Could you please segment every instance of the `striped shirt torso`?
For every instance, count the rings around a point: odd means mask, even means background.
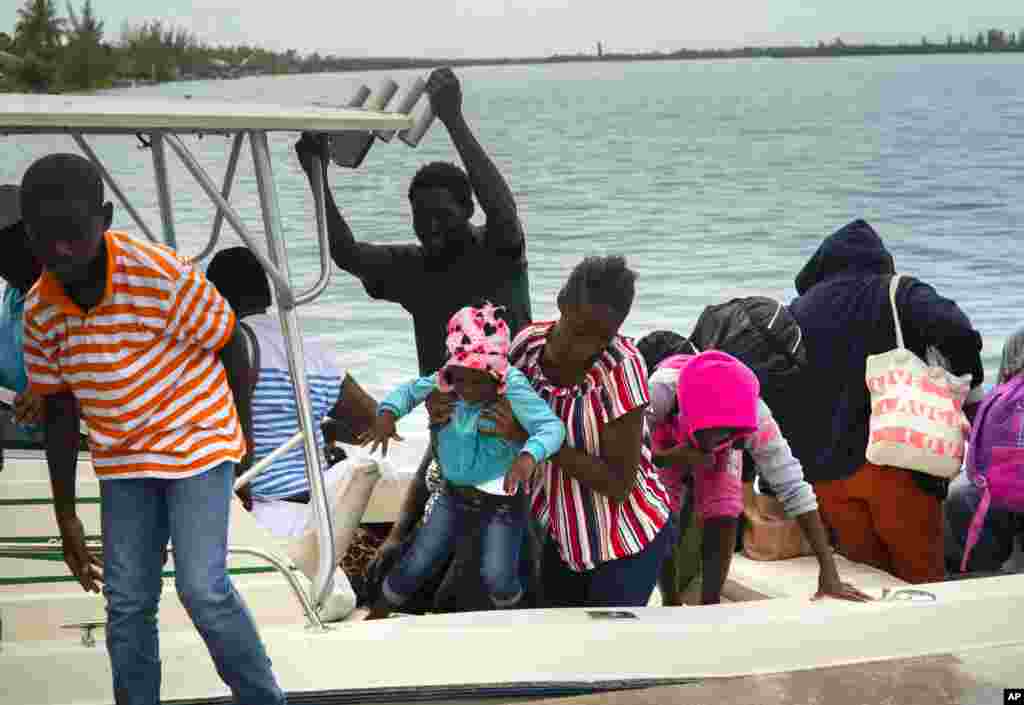
[[[193,476],[227,461],[238,462],[244,454],[245,443],[226,374],[218,354],[234,333],[235,316],[226,302],[204,276],[171,249],[110,231],[106,233],[107,281],[101,302],[84,313],[68,296],[57,279],[45,272],[27,297],[24,317],[25,363],[31,389],[42,396],[69,391],[75,395],[87,427],[95,472],[99,478],[181,478]]]
[[[254,458],[257,462],[285,443],[300,430],[296,404],[283,334],[278,317],[266,314],[247,316],[243,321],[251,327],[259,346],[260,370],[252,401]],[[337,364],[328,349],[310,340],[303,340],[303,349],[314,427],[315,445],[319,450],[324,444],[320,424],[338,401],[345,373]],[[271,500],[292,496],[309,490],[304,447],[300,445],[288,452],[252,481],[251,490],[254,499]]]
[[[556,462],[547,463],[532,488],[532,512],[557,542],[562,560],[574,571],[590,570],[605,562],[637,554],[652,541],[668,520],[668,498],[657,476],[652,460],[648,427],[645,419],[641,459],[634,487],[625,501],[616,502],[581,485],[576,479],[561,471]],[[600,436],[605,425],[648,404],[647,372],[641,356],[629,338],[617,336],[594,365],[582,383],[573,387],[556,387],[547,380],[541,369],[541,357],[553,321],[529,325],[516,337],[509,355],[510,362],[522,371],[567,427],[566,445],[596,456],[601,456]]]

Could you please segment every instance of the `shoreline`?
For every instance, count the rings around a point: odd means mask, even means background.
[[[750,59],[829,59],[853,57],[950,56],[981,55],[1024,55],[1024,45],[995,49],[955,46],[950,49],[933,45],[926,47],[911,45],[870,45],[866,46],[786,47],[749,47],[727,50],[681,50],[673,52],[621,53],[558,55],[543,57],[449,59],[406,58],[402,57],[364,58],[324,58],[322,67],[312,70],[298,71],[247,73],[236,77],[249,77],[255,75],[305,75],[325,73],[349,73],[369,71],[431,69],[443,66],[454,68],[516,66],[537,66],[588,63],[601,63],[719,61]]]
[[[970,45],[930,45],[829,45],[814,47],[747,47],[736,49],[680,50],[669,53],[662,52],[555,55],[544,57],[454,59],[436,59],[401,57],[363,58],[345,58],[325,57],[320,66],[310,70],[289,69],[281,71],[259,70],[243,70],[233,74],[216,76],[197,76],[187,75],[167,80],[119,77],[111,80],[110,85],[91,91],[56,91],[57,94],[92,93],[108,90],[196,81],[215,81],[267,76],[291,76],[378,71],[423,70],[446,66],[454,69],[472,67],[533,66],[596,63],[723,61],[761,59],[811,59],[824,60],[853,57],[959,56],[1024,55],[1024,44],[993,48]]]

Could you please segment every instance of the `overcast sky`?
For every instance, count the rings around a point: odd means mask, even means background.
[[[841,37],[845,41],[919,41],[923,34],[942,42],[948,33],[973,35],[992,26],[1017,31],[1024,28],[1024,0],[856,0],[713,0],[699,3],[672,0],[196,0],[93,0],[96,11],[106,22],[107,35],[116,38],[123,22],[159,18],[183,26],[211,43],[250,43],[278,50],[293,49],[342,55],[456,57],[531,56],[590,51],[600,39],[608,51],[672,50],[676,48],[807,43]],[[21,0],[0,0],[0,29],[12,30]],[[63,11],[66,0],[57,0]]]

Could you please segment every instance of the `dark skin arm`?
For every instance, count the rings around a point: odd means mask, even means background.
[[[704,521],[701,543],[702,576],[701,581],[701,605],[720,604],[722,591],[728,575],[735,547],[738,522],[735,517],[714,517]],[[683,443],[673,447],[653,452],[654,464],[664,468],[675,468],[680,474],[690,474],[695,468],[708,465],[713,462],[713,456],[699,448]],[[676,596],[677,602],[681,603],[681,596]]]
[[[702,583],[702,604],[719,604],[736,544],[737,519],[729,517],[720,517],[705,521],[702,545],[703,578]],[[830,597],[843,600],[863,602],[873,599],[852,585],[841,580],[829,542],[828,535],[816,509],[797,516],[796,520],[812,548],[820,566],[818,589],[814,598]]]
[[[637,409],[605,425],[601,437],[601,446],[604,451],[603,457],[597,457],[564,445],[551,460],[560,464],[561,469],[575,478],[587,488],[620,502],[627,498],[635,483],[642,455],[643,409]],[[493,420],[495,424],[494,430],[479,429],[480,434],[501,436],[513,442],[522,442],[529,436],[515,418],[508,403],[504,400],[482,415]],[[435,410],[431,408],[431,401],[428,397],[427,403],[432,423],[435,419]],[[434,402],[438,415],[448,409],[439,402]]]
[[[597,457],[580,450],[565,446],[554,456],[553,461],[558,463],[562,471],[577,479],[584,486],[617,502],[624,501],[634,487],[642,455],[643,409],[636,409],[605,425],[601,433],[600,444],[603,451],[602,457]]]
[[[685,466],[681,468],[688,472],[693,467],[710,463],[712,459],[711,455],[688,444],[680,444],[671,448],[654,451],[652,455],[655,463],[658,467],[665,468],[676,466]]]
[[[728,575],[735,546],[738,521],[733,517],[714,517],[704,521],[701,542],[701,605],[720,604],[722,591]],[[682,475],[689,475],[696,468],[706,466],[713,462],[713,455],[685,442],[672,447],[652,452],[653,460],[658,467],[673,468]],[[677,604],[681,604],[681,595],[670,595]]]
[[[414,475],[402,504],[399,517],[394,523],[390,533],[389,540],[400,541],[412,533],[413,529],[422,516],[425,506],[430,494],[426,484],[426,467],[421,467]]]
[[[462,112],[462,90],[458,79],[450,68],[440,68],[432,72],[427,84],[427,89],[434,112],[446,127],[466,169],[472,189],[490,223],[517,224],[513,227],[489,229],[488,237],[501,238],[490,242],[492,246],[504,250],[518,248],[523,242],[522,232],[518,225],[516,204],[511,189],[472,131]]]
[[[377,412],[377,402],[350,375],[346,375],[338,399],[330,413],[332,420],[325,423],[325,427],[330,426],[333,438],[340,442],[352,445],[360,443],[363,435],[373,427]]]
[[[231,337],[225,346],[218,353],[220,360],[224,367],[229,387],[230,387],[246,443],[246,451],[241,463],[236,466],[236,476],[244,473],[251,464],[253,447],[251,401],[251,395],[248,386],[251,364],[248,355],[243,332],[236,321]],[[251,498],[247,485],[236,492],[247,510],[251,510]]]
[[[73,574],[79,581],[84,590],[97,593],[102,576],[101,563],[98,557],[88,552],[86,547],[84,528],[76,513],[76,480],[79,445],[80,416],[76,399],[69,391],[44,397],[45,415],[44,435],[45,439],[45,450],[53,495],[55,513],[62,540],[64,559]]]
[[[728,574],[735,547],[738,524],[736,519],[723,517],[709,520],[705,523],[702,547],[703,576],[702,593],[702,604],[718,604],[721,600],[721,593]],[[815,510],[797,516],[796,520],[811,546],[820,565],[819,584],[814,600],[829,597],[850,601],[863,602],[871,601],[871,597],[850,584],[842,582],[836,566],[825,528],[821,521],[819,513]]]
[[[42,266],[33,255],[29,245],[23,222],[19,221],[0,230],[0,239],[4,244],[5,249],[4,256],[0,261],[0,277],[23,294],[26,294],[42,273]]]
[[[375,279],[386,275],[393,262],[393,255],[389,246],[358,242],[341,213],[336,203],[328,181],[326,167],[322,172],[325,198],[326,222],[331,258],[339,268],[361,279]],[[308,179],[312,188],[313,157],[319,155],[323,166],[328,165],[327,136],[303,133],[295,148],[300,164]]]
[[[715,517],[705,521],[701,545],[702,570],[701,603],[705,605],[717,604],[721,603],[721,594],[725,584],[735,549],[738,520],[733,517]]]
[[[426,464],[421,464],[411,481],[399,512],[399,516],[393,524],[389,535],[379,548],[372,561],[367,568],[368,578],[380,582],[399,557],[402,541],[411,534],[422,516],[430,493],[426,484]]]
[[[730,517],[721,517],[705,521],[702,548],[703,577],[702,582],[702,604],[718,604],[729,570],[736,543],[737,520]],[[852,585],[841,580],[829,543],[828,536],[818,512],[814,510],[797,516],[796,520],[811,546],[820,565],[819,584],[814,600],[825,597],[860,602],[869,602],[872,598]]]
[[[529,437],[529,433],[522,426],[515,417],[510,403],[506,397],[502,396],[493,406],[481,412],[481,418],[491,420],[494,424],[494,428],[478,427],[478,432],[482,435],[500,437],[517,444],[525,444]],[[430,399],[428,398],[428,411],[431,415],[431,422],[434,423],[434,411],[430,409]],[[446,424],[450,415],[449,407],[444,407],[448,415],[443,418]],[[444,400],[438,400],[438,407],[448,402]]]
[[[837,569],[827,533],[817,510],[813,510],[797,516],[796,520],[812,548],[820,565],[819,582],[819,587],[814,599],[825,597],[861,602],[872,601],[871,597],[851,584],[842,581]]]

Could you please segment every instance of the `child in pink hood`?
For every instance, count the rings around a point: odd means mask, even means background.
[[[761,474],[778,493],[789,513],[796,515],[821,564],[819,594],[854,600],[870,599],[854,587],[840,581],[825,531],[818,515],[815,496],[760,395],[760,385],[754,373],[737,359],[719,350],[692,355],[677,354],[662,360],[650,378],[652,404],[649,415],[653,430],[654,457],[669,492],[674,512],[680,508],[683,476],[693,471],[696,509],[704,524],[702,552],[703,570],[702,603],[718,604],[735,547],[738,518],[742,513],[742,451],[750,450]]]
[[[760,391],[760,385],[755,375],[741,363],[725,353],[713,351],[695,356],[677,355],[663,362],[662,367],[678,372],[675,397],[678,411],[672,419],[657,426],[654,433],[656,451],[682,446],[679,457],[697,465],[694,475],[697,507],[702,517],[739,516],[743,509],[741,489],[742,459],[737,449],[742,448],[742,440],[754,433],[757,427],[757,401]]]

